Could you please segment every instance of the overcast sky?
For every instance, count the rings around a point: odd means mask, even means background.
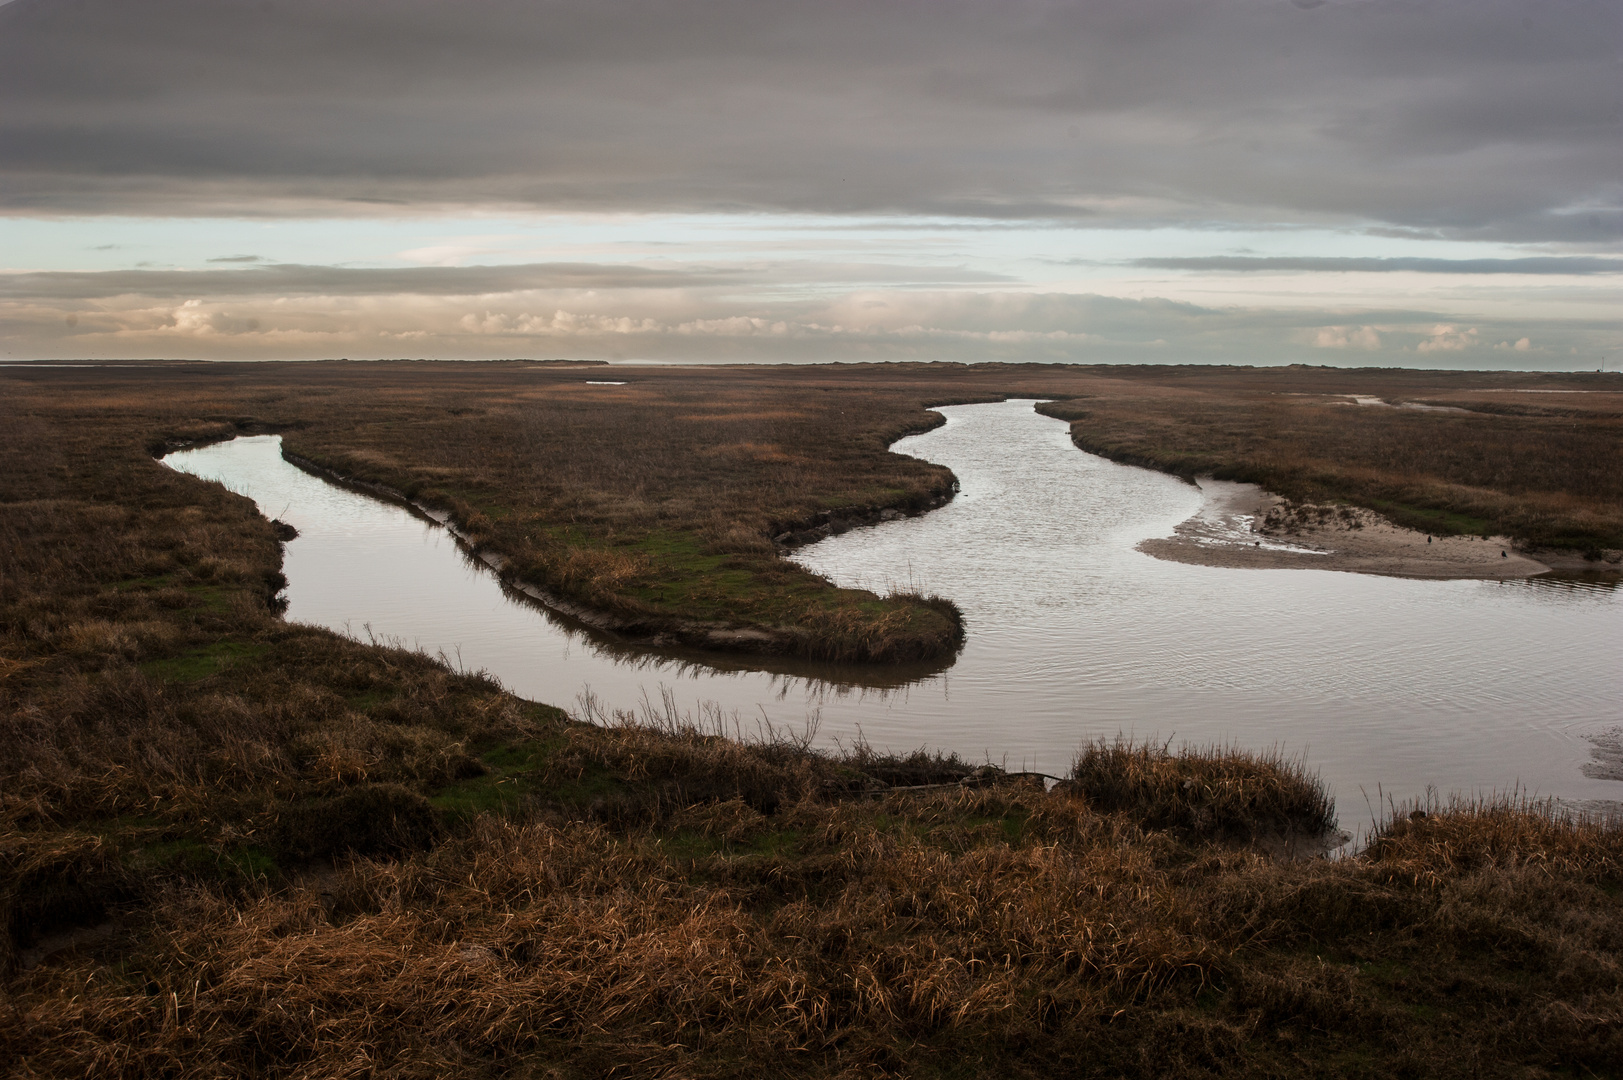
[[[0,352],[6,357],[570,356],[660,360],[1005,359],[1583,368],[1623,356],[1623,0],[803,0],[582,0],[16,0],[0,7]]]

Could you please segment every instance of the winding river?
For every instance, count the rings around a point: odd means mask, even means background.
[[[797,553],[796,560],[844,585],[920,588],[953,597],[967,615],[968,643],[948,669],[880,672],[790,662],[759,671],[750,660],[632,649],[605,640],[510,593],[441,528],[403,509],[325,482],[282,461],[278,437],[252,437],[171,454],[169,466],[228,485],[301,532],[286,548],[288,618],[446,655],[453,664],[487,671],[521,696],[573,708],[588,693],[609,709],[674,708],[755,729],[759,719],[797,730],[815,720],[820,742],[951,749],[965,756],[1062,774],[1081,740],[1118,734],[1285,750],[1319,770],[1337,797],[1344,828],[1368,822],[1385,798],[1513,790],[1585,804],[1623,799],[1623,782],[1585,775],[1593,738],[1623,730],[1623,591],[1571,582],[1410,580],[1306,569],[1226,569],[1160,561],[1134,550],[1201,510],[1202,491],[1178,479],[1082,453],[1070,443],[1066,424],[1034,413],[1031,400],[942,408],[946,425],[895,444],[896,451],[947,465],[962,482],[959,498],[937,511],[828,538]]]

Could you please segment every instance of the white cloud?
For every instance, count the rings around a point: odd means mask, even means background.
[[[460,330],[479,335],[567,337],[594,336],[605,334],[650,334],[665,332],[668,328],[654,319],[592,314],[580,314],[560,309],[549,316],[522,312],[511,314],[486,310],[481,314],[467,313],[456,322]]]
[[[1440,324],[1433,327],[1428,336],[1417,344],[1416,349],[1422,353],[1447,352],[1459,352],[1478,344],[1478,332],[1475,327],[1459,330],[1454,324]]]
[[[699,319],[681,323],[675,327],[675,332],[684,335],[754,336],[784,336],[791,332],[790,324],[782,320],[773,321],[756,317],[734,316],[720,319]],[[815,329],[798,323],[796,329],[804,330]]]
[[[32,279],[17,277],[9,294],[0,288],[0,351],[11,358],[164,356],[229,359],[389,355],[409,344],[412,355],[463,358],[524,355],[654,359],[695,362],[896,359],[983,361],[1287,363],[1302,360],[1304,345],[1339,363],[1366,364],[1374,351],[1405,341],[1442,364],[1455,355],[1479,365],[1487,355],[1519,367],[1540,354],[1547,367],[1572,346],[1587,354],[1602,348],[1604,329],[1576,329],[1558,319],[1444,321],[1422,312],[1382,311],[1379,319],[1350,319],[1312,308],[1207,307],[1159,298],[1132,299],[1086,294],[900,288],[742,293],[734,287],[537,288],[463,295],[392,292],[320,294],[276,291],[257,295],[243,288],[221,296],[152,297],[87,287],[64,290],[49,280],[38,295],[25,292]]]
[[[1373,327],[1365,325],[1360,327],[1332,326],[1319,328],[1313,336],[1312,343],[1319,348],[1336,348],[1341,349],[1352,348],[1372,350],[1381,348],[1382,343],[1378,332]]]

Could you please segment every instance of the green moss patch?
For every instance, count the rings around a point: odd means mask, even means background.
[[[243,663],[251,662],[265,656],[270,650],[266,645],[235,640],[224,640],[187,651],[177,656],[144,663],[138,666],[145,674],[165,682],[186,684],[197,682],[220,673]]]
[[[269,849],[254,845],[213,846],[194,838],[183,837],[146,844],[135,849],[130,856],[130,864],[136,869],[205,878],[247,881],[280,878],[282,869]]]
[[[478,760],[486,769],[484,775],[464,779],[437,789],[429,800],[435,809],[453,821],[466,821],[482,814],[507,815],[538,804],[580,809],[625,794],[630,786],[604,766],[591,762],[562,767],[557,757],[568,744],[563,737],[502,744],[483,753]]]

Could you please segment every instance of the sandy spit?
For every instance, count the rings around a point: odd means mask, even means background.
[[[1177,526],[1172,536],[1141,541],[1137,550],[1161,559],[1193,564],[1248,568],[1309,568],[1435,579],[1467,578],[1484,579],[1522,578],[1550,572],[1552,564],[1516,549],[1507,537],[1442,537],[1399,527],[1377,513],[1361,508],[1292,503],[1253,485],[1201,479],[1204,504],[1195,515]]]

